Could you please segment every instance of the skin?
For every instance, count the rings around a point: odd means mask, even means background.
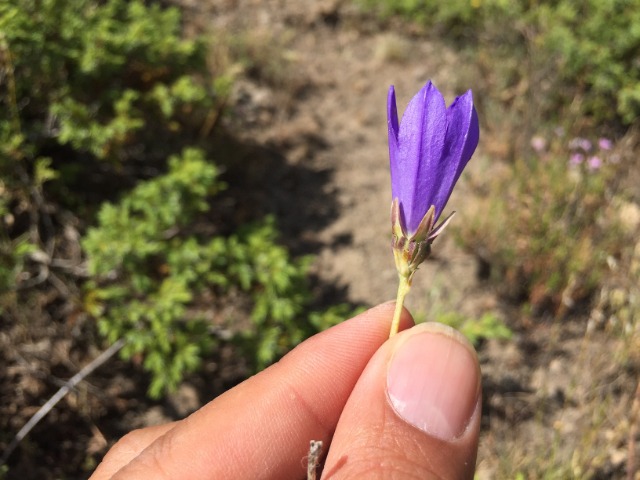
[[[401,345],[417,335],[428,340],[433,349],[452,341],[450,336],[425,332],[424,326],[413,327],[413,321],[406,309],[402,314],[399,334],[388,340],[388,334],[394,310],[394,302],[378,306],[307,340],[274,365],[218,397],[184,420],[134,431],[117,441],[89,480],[122,479],[284,479],[305,478],[309,440],[323,440],[326,456],[321,479],[363,478],[398,479],[428,478],[459,479],[473,478],[478,441],[480,413],[479,369],[475,353],[467,352],[470,368],[478,371],[478,388],[471,391],[465,404],[474,406],[468,424],[456,438],[444,440],[431,435],[404,420],[392,406],[387,390],[387,375],[390,360]]]

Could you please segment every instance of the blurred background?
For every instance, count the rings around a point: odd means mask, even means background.
[[[395,84],[399,111],[430,78],[450,102],[471,87],[480,119],[482,141],[446,208],[458,213],[416,278],[407,304],[417,321],[439,321],[458,327],[477,346],[483,369],[484,410],[477,479],[639,478],[640,361],[640,0],[449,0],[308,0],[300,3],[281,0],[0,0],[0,453],[0,478],[86,478],[118,437],[133,429],[181,418],[276,359],[305,338],[375,304],[395,298],[397,280],[390,245],[386,93]],[[16,434],[57,390],[111,346],[112,357],[76,385],[26,436]]]

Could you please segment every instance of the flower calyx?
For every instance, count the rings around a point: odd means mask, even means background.
[[[453,212],[435,227],[436,215],[435,206],[431,206],[424,215],[416,231],[408,234],[404,227],[401,215],[399,201],[396,197],[392,203],[391,213],[392,231],[392,247],[397,271],[399,276],[405,279],[410,286],[412,278],[419,266],[430,255],[432,242],[443,232],[455,213]]]

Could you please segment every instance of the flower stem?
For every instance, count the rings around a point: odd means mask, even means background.
[[[410,284],[406,276],[401,275],[399,278],[399,282],[397,294],[396,303],[393,319],[391,326],[389,337],[390,338],[398,333],[400,320],[401,315],[405,298],[410,289]]]

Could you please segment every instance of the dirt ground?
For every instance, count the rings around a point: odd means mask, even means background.
[[[478,80],[449,46],[392,23],[382,26],[357,12],[351,3],[334,0],[287,1],[283,0],[183,0],[188,28],[220,34],[242,33],[256,58],[263,58],[262,75],[242,77],[233,88],[236,117],[226,120],[238,136],[277,156],[296,173],[282,176],[274,202],[262,207],[274,213],[293,252],[317,254],[314,272],[321,284],[332,286],[335,298],[369,306],[395,298],[397,282],[389,241],[390,190],[386,125],[386,96],[389,85],[395,85],[400,111],[416,91],[430,78],[443,91],[448,103]],[[418,319],[430,319],[438,312],[457,311],[476,318],[489,310],[500,316],[515,333],[511,341],[485,341],[479,348],[483,374],[484,405],[483,426],[477,476],[481,479],[514,478],[519,471],[527,478],[623,478],[629,455],[638,441],[629,435],[638,361],[634,347],[596,327],[587,331],[590,311],[561,322],[545,318],[532,320],[504,302],[478,274],[478,261],[472,252],[465,252],[454,242],[454,235],[445,233],[435,244],[433,258],[418,272],[407,305]],[[242,366],[225,364],[230,353],[222,350],[199,377],[191,379],[177,394],[158,404],[146,400],[135,370],[116,360],[96,372],[58,407],[21,445],[7,478],[75,478],[86,474],[65,470],[65,464],[88,469],[120,435],[131,429],[182,417],[242,378]],[[83,350],[73,339],[81,337],[83,326],[66,321],[53,325],[51,335],[37,340],[26,331],[0,333],[0,359],[11,368],[0,374],[11,390],[3,389],[2,404],[24,405],[23,411],[1,410],[2,431],[14,433],[59,385],[50,378],[67,378],[99,352]],[[487,147],[494,133],[482,127],[483,115],[481,110],[481,143],[447,207],[458,211],[453,223],[466,222],[465,207],[474,201],[468,179],[489,174],[497,161]],[[47,443],[55,445],[37,466],[29,451],[39,452]],[[33,370],[34,359],[59,366],[52,371]],[[10,347],[22,341],[31,346],[18,352]]]
[[[330,182],[323,187],[336,203],[337,215],[328,222],[317,223],[296,207],[277,213],[282,224],[299,223],[300,242],[319,243],[317,272],[322,278],[347,288],[350,301],[372,304],[395,298],[397,276],[388,244],[390,191],[386,121],[386,96],[389,85],[395,85],[399,109],[431,78],[450,102],[464,91],[454,90],[459,85],[474,86],[470,71],[464,76],[464,66],[458,65],[455,54],[447,47],[411,37],[394,30],[368,32],[353,9],[334,1],[317,1],[294,5],[289,2],[265,1],[219,2],[195,16],[214,30],[251,32],[249,42],[272,42],[283,48],[284,89],[244,82],[237,93],[252,111],[247,114],[257,120],[243,135],[275,148],[285,156],[287,163],[330,174]],[[407,303],[415,310],[428,310],[434,284],[439,286],[439,295],[450,304],[453,296],[468,298],[477,287],[474,277],[475,259],[455,247],[450,236],[443,236],[430,263],[424,268]],[[449,206],[459,211],[455,222],[464,222],[464,185],[454,192]],[[304,196],[304,183],[293,193]],[[478,162],[470,168],[478,171],[483,166]]]

